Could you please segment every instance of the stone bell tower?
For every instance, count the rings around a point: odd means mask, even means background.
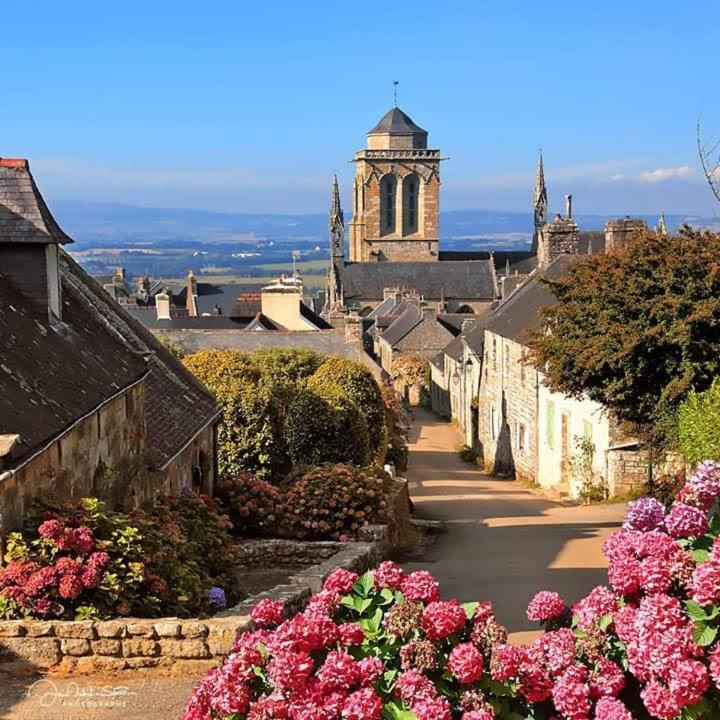
[[[414,261],[438,261],[440,164],[443,159],[439,150],[427,148],[427,132],[418,126],[399,107],[393,107],[367,135],[367,147],[355,153],[354,161],[356,169],[353,202],[353,216],[350,223],[349,258],[351,262]]]

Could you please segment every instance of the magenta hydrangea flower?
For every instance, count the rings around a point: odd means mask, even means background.
[[[391,561],[384,561],[374,570],[374,576],[375,586],[379,588],[388,588],[394,590],[400,590],[402,586],[403,581],[406,577],[405,573],[399,565]]]
[[[463,684],[468,684],[476,682],[482,677],[484,668],[484,660],[483,656],[477,648],[471,643],[462,643],[455,646],[450,653],[448,659],[448,666],[453,675]]]
[[[252,619],[256,626],[263,628],[269,628],[277,626],[283,621],[284,613],[284,603],[281,601],[276,601],[266,598],[259,601],[252,609],[250,614]]]
[[[541,591],[534,596],[530,602],[527,609],[527,615],[528,619],[534,622],[547,622],[563,615],[566,610],[566,605],[558,593],[551,591]]]
[[[427,571],[415,571],[403,579],[401,587],[402,592],[408,600],[428,603],[438,601],[440,597],[439,585],[436,579]]]
[[[637,500],[630,502],[623,526],[624,529],[628,530],[645,532],[657,529],[662,526],[665,515],[665,508],[657,499],[649,497],[644,497]]]
[[[358,574],[343,568],[338,568],[329,574],[323,585],[323,590],[334,591],[342,595],[350,594],[354,585],[359,578]]]
[[[634,720],[633,716],[623,702],[613,697],[603,697],[598,700],[595,709],[595,720]]]
[[[708,530],[708,521],[705,512],[699,509],[682,502],[674,502],[668,514],[665,519],[665,525],[669,534],[675,538],[683,538],[704,535]]]
[[[348,720],[378,720],[381,716],[383,705],[382,700],[372,688],[366,687],[352,693],[348,696],[343,705],[342,712],[342,716]]]
[[[440,601],[431,602],[424,608],[422,618],[422,626],[429,640],[443,639],[463,629],[467,620],[466,612],[455,599],[446,602]]]

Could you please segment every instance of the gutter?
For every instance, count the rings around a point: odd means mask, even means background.
[[[14,468],[0,473],[0,482],[3,482],[11,477],[61,439],[80,424],[117,398],[144,381],[150,373],[148,369],[139,379],[127,386],[126,386],[91,410],[87,413],[79,418],[44,445],[33,453]]]

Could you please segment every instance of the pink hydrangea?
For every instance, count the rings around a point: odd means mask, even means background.
[[[61,597],[65,599],[77,599],[83,591],[83,585],[78,575],[70,574],[65,574],[60,580],[58,587],[58,592]]]
[[[308,617],[312,617],[320,615],[330,616],[339,607],[341,600],[341,595],[337,592],[333,590],[324,590],[319,593],[311,597],[306,607],[304,614]]]
[[[720,689],[720,645],[717,644],[709,656],[709,670],[711,677],[716,689]]]
[[[525,653],[523,649],[518,647],[504,644],[500,644],[493,647],[490,668],[491,677],[495,680],[503,682],[511,679],[515,677],[519,674],[521,665],[525,657]]]
[[[634,720],[633,716],[623,702],[613,697],[603,697],[598,700],[595,709],[595,720]]]
[[[344,702],[342,710],[342,716],[348,720],[378,720],[381,715],[383,707],[383,701],[372,688],[366,687],[351,693]]]
[[[342,651],[330,651],[327,656],[323,664],[317,672],[317,676],[327,687],[335,689],[350,688],[359,680],[359,673],[356,661],[352,656]]]
[[[682,502],[675,501],[665,519],[665,525],[669,534],[675,538],[683,538],[704,535],[708,530],[708,522],[705,512],[697,508]]]
[[[458,601],[454,599],[449,601],[435,601],[430,603],[424,608],[422,616],[422,626],[429,640],[443,639],[463,629],[467,620],[467,614]]]
[[[375,586],[379,588],[388,588],[394,590],[401,590],[403,582],[406,576],[401,567],[392,561],[384,561],[374,570],[374,576]]]
[[[573,615],[577,618],[577,624],[583,630],[587,631],[594,627],[599,619],[604,616],[611,615],[615,612],[618,606],[618,602],[616,597],[610,589],[604,586],[596,586],[588,595],[573,606],[572,611]]]
[[[259,601],[251,610],[251,617],[256,626],[269,628],[277,626],[283,621],[284,611],[284,602],[265,598]]]
[[[346,646],[361,645],[365,637],[363,629],[356,623],[352,622],[340,624],[339,629],[340,642]]]
[[[720,602],[720,563],[710,561],[697,566],[692,576],[690,584],[690,592],[691,598],[701,606],[713,604]]]
[[[379,658],[373,657],[365,657],[358,661],[357,666],[359,682],[360,686],[370,685],[380,678],[384,670],[384,664]]]
[[[591,709],[590,690],[587,680],[587,670],[583,667],[571,667],[566,670],[556,681],[552,690],[552,697],[555,707],[566,720],[585,720],[589,718]]]
[[[439,584],[429,572],[425,571],[417,571],[410,574],[403,579],[401,587],[402,592],[408,600],[429,603],[438,601],[440,597]]]
[[[435,687],[431,681],[417,670],[411,669],[399,675],[395,684],[395,694],[406,703],[412,704],[417,700],[423,698],[432,698],[436,696]]]
[[[462,643],[455,646],[450,653],[448,659],[448,666],[453,675],[459,680],[461,684],[468,684],[476,682],[482,677],[484,668],[484,660],[483,656],[477,648],[471,643]]]
[[[58,519],[51,519],[45,521],[38,526],[38,534],[43,538],[54,541],[62,535],[64,528],[63,524]]]
[[[569,628],[562,628],[556,631],[544,633],[535,640],[527,651],[527,657],[547,670],[552,677],[564,672],[575,660],[575,635]]]
[[[641,561],[640,570],[640,585],[642,590],[647,594],[658,593],[663,593],[668,592],[672,584],[671,564],[668,559],[661,557],[648,557]]]
[[[563,615],[566,610],[566,605],[558,593],[550,591],[541,591],[534,596],[530,602],[527,609],[527,615],[528,619],[534,622],[547,622]]]
[[[314,666],[311,656],[306,652],[283,652],[275,655],[267,665],[267,677],[276,689],[281,691],[295,689],[302,687],[310,676]]]
[[[93,549],[95,544],[95,540],[92,530],[86,526],[82,526],[75,529],[73,533],[73,546],[75,550],[84,554],[90,553]]]
[[[623,691],[625,684],[625,676],[623,671],[617,664],[606,658],[600,658],[592,672],[589,678],[589,682],[590,694],[592,698],[611,697],[617,697]]]
[[[673,695],[671,691],[668,687],[657,681],[649,681],[641,692],[641,697],[645,706],[652,716],[665,720],[669,720],[678,716],[682,710],[682,705]]]
[[[323,590],[333,591],[343,595],[349,594],[352,590],[354,585],[359,579],[358,574],[343,568],[338,568],[330,573],[323,584]]]
[[[412,703],[412,710],[418,720],[451,720],[451,710],[449,702],[443,697],[437,697],[429,698],[423,697]]]
[[[92,589],[99,586],[103,577],[103,572],[96,567],[89,565],[83,569],[80,577],[83,587],[87,589]]]

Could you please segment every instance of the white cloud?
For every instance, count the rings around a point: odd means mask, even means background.
[[[691,175],[691,168],[687,165],[673,168],[660,168],[653,170],[643,171],[637,178],[638,182],[649,183],[654,183],[663,182],[667,180],[687,177]]]

